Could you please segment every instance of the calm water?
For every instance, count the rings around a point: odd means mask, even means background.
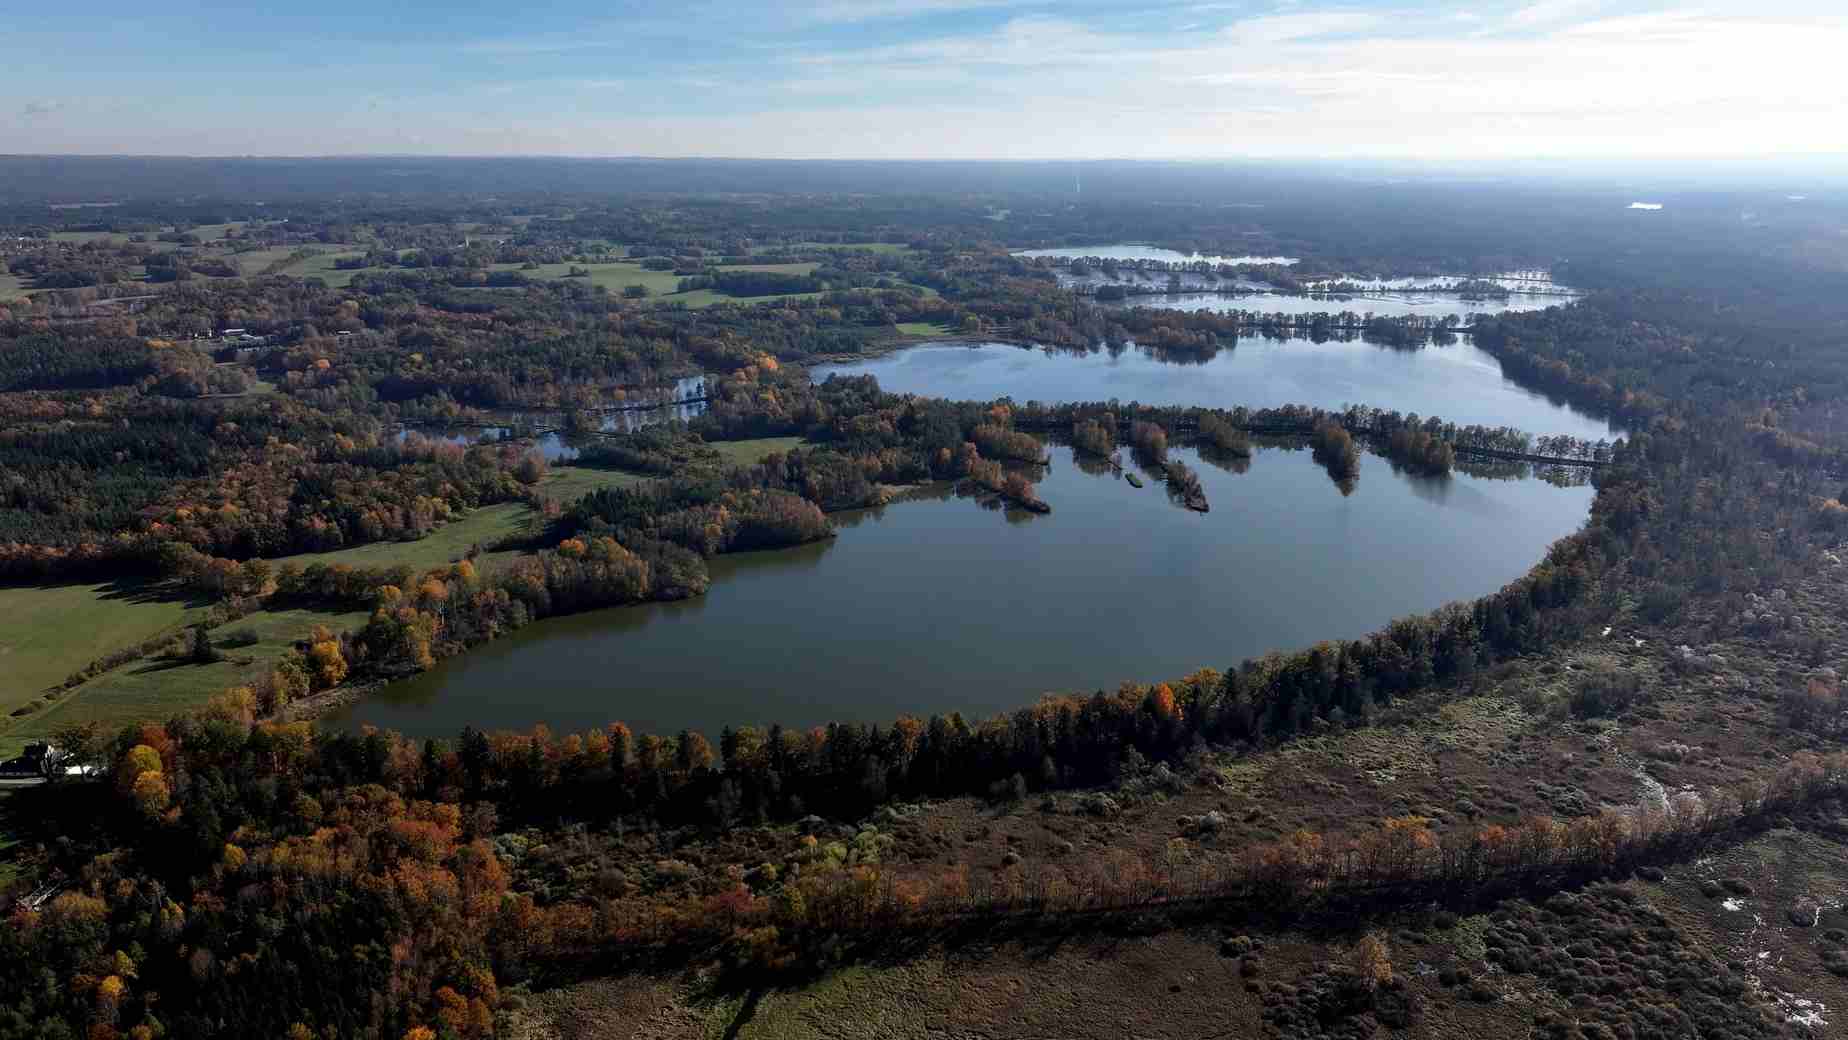
[[[653,407],[603,412],[599,420],[599,430],[606,432],[629,432],[672,420],[687,421],[704,413],[704,400],[687,400],[703,397],[705,392],[704,376],[678,379],[672,391],[662,391],[663,403]],[[479,443],[491,443],[514,436],[513,423],[520,422],[537,427],[561,428],[566,417],[560,412],[507,410],[496,414],[505,425],[475,425],[441,426],[429,424],[401,427],[395,432],[395,439],[402,442],[413,433],[465,447]],[[583,441],[554,431],[529,438],[549,461],[566,462],[578,458]]]
[[[1536,293],[1569,296],[1581,295],[1580,291],[1553,281],[1550,271],[1537,269],[1519,269],[1478,276],[1446,275],[1382,278],[1343,277],[1339,281],[1373,290],[1442,289],[1453,287],[1466,280],[1490,282],[1516,293]],[[1325,283],[1308,283],[1311,287]]]
[[[1048,517],[996,510],[940,489],[880,510],[837,515],[839,538],[798,549],[718,558],[709,595],[686,603],[619,608],[547,621],[465,654],[346,710],[336,725],[376,724],[419,736],[453,736],[463,726],[580,730],[621,719],[640,731],[717,730],[727,724],[813,725],[832,720],[888,721],[903,713],[963,712],[981,717],[1028,703],[1044,691],[1109,688],[1124,680],[1156,680],[1326,638],[1358,636],[1397,616],[1480,595],[1527,571],[1551,542],[1581,526],[1592,490],[1457,476],[1437,481],[1395,473],[1384,459],[1367,455],[1354,493],[1345,497],[1305,452],[1262,448],[1242,474],[1212,465],[1187,448],[1172,452],[1198,471],[1213,508],[1203,516],[1178,507],[1155,480],[1139,490],[1113,474],[1081,470],[1067,448],[1055,447],[1039,491],[1054,509]]]
[[[1278,256],[1262,256],[1248,255],[1232,256],[1182,252],[1144,245],[1118,244],[1105,246],[1052,248],[1018,251],[1012,255],[1027,258],[1092,258],[1128,261],[1159,261],[1175,263],[1249,264],[1292,265],[1298,262],[1297,258]]]
[[[1223,313],[1236,310],[1288,314],[1337,313],[1346,312],[1384,317],[1420,316],[1438,318],[1455,313],[1465,319],[1480,315],[1538,310],[1568,302],[1556,296],[1520,293],[1494,299],[1467,299],[1455,293],[1382,291],[1344,295],[1294,295],[1274,293],[1245,293],[1230,295],[1212,292],[1192,292],[1130,295],[1119,306],[1185,310],[1205,309]],[[1085,284],[1100,284],[1093,279]]]
[[[1001,396],[1046,402],[1117,400],[1149,404],[1265,407],[1295,404],[1335,408],[1354,403],[1437,416],[1458,424],[1509,425],[1537,435],[1569,434],[1594,440],[1614,436],[1607,424],[1554,402],[1503,377],[1499,362],[1460,336],[1455,344],[1399,351],[1356,340],[1315,343],[1305,339],[1271,340],[1249,336],[1202,362],[1176,363],[1132,347],[1114,356],[1108,352],[1082,353],[994,344],[923,345],[866,361],[816,367],[812,373],[817,382],[834,373],[876,376],[883,390],[959,399],[986,400]]]

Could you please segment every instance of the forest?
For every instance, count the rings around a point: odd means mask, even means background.
[[[146,198],[103,211],[46,209],[35,192],[88,188],[82,161],[3,159],[0,259],[26,294],[0,300],[0,583],[23,590],[129,579],[198,607],[181,628],[113,649],[55,692],[80,699],[92,677],[171,645],[209,658],[238,625],[296,609],[361,620],[306,626],[250,683],[201,691],[184,710],[61,726],[49,742],[90,773],[0,795],[10,915],[0,927],[0,1037],[371,1036],[394,1040],[504,1036],[522,993],[603,973],[696,969],[746,985],[801,979],[979,918],[1025,929],[1088,915],[1250,913],[1276,906],[1373,918],[1473,893],[1548,893],[1704,856],[1779,823],[1834,814],[1847,794],[1834,631],[1766,605],[1815,574],[1848,531],[1840,408],[1848,389],[1848,296],[1802,226],[1773,222],[1742,243],[1709,211],[1631,241],[1563,197],[1557,219],[1464,190],[1462,214],[1444,217],[1425,186],[1325,207],[1258,172],[1238,183],[1278,194],[1263,215],[1206,205],[1227,183],[1187,169],[1151,174],[1169,204],[1152,204],[1130,173],[1100,166],[1096,200],[1052,207],[1038,168],[993,191],[960,188],[960,164],[897,168],[892,186],[860,194],[864,170],[713,162],[690,177],[610,166],[412,163],[413,185],[340,199],[313,186],[381,176],[363,162],[131,163],[130,184],[210,183],[188,202]],[[431,741],[316,725],[316,704],[415,673],[551,616],[705,594],[717,557],[833,538],[841,510],[879,505],[907,486],[954,485],[1056,517],[1061,503],[1035,486],[1051,438],[1104,461],[1126,448],[1196,511],[1205,496],[1177,447],[1243,460],[1264,444],[1305,448],[1345,491],[1373,454],[1431,480],[1473,463],[1574,465],[1595,490],[1586,522],[1505,587],[1378,627],[1148,682],[1107,675],[985,719],[948,711],[869,722],[636,733],[619,719],[580,733],[463,731]],[[1014,250],[1119,241],[1302,257],[1291,278],[1493,270],[1543,262],[1587,294],[1559,307],[1475,319],[1472,339],[1519,386],[1623,423],[1627,436],[1596,442],[1371,407],[942,400],[887,392],[868,376],[811,380],[809,364],[900,349],[926,334],[1186,359],[1287,327],[1397,350],[1440,350],[1454,322],[1104,307]],[[1776,740],[1645,815],[1588,803],[1553,814],[1510,810],[1436,822],[1414,806],[1263,835],[1214,808],[1174,830],[1168,804],[1274,754],[1359,734],[1414,734],[1486,684],[1539,675],[1570,690],[1531,714],[1578,749],[1681,703],[1762,704]],[[925,804],[1161,830],[1154,845],[978,865],[905,823]],[[415,545],[497,506],[533,520],[438,566],[289,559],[299,554]],[[600,417],[656,405],[700,375],[699,414],[635,430],[601,429]],[[1749,697],[1718,682],[1703,647],[1722,641],[1775,678]],[[1647,673],[1606,648],[1615,626],[1667,662]],[[509,432],[466,444],[418,432],[469,423]],[[547,480],[564,469],[608,479],[551,499]],[[575,445],[568,468],[537,450],[542,429]],[[763,197],[684,195],[766,177]],[[732,270],[739,262],[815,264],[808,276]],[[613,284],[547,270],[624,265]],[[787,440],[739,462],[726,449],[772,436]],[[779,177],[824,187],[779,197]],[[1510,972],[1533,958],[1503,943]],[[665,279],[631,296],[626,278]]]

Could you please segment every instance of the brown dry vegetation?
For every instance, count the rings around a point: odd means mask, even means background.
[[[734,989],[709,965],[674,975],[589,981],[523,996],[510,1014],[511,1035],[531,1037],[876,1036],[1214,1037],[1227,1036],[1585,1037],[1826,1035],[1848,1011],[1848,920],[1836,881],[1848,839],[1848,806],[1828,800],[1686,862],[1640,868],[1630,878],[1453,912],[1398,906],[1376,920],[1229,922],[1129,914],[1100,933],[1096,921],[1032,930],[972,928],[846,959],[812,981],[783,988]],[[860,827],[820,827],[819,840],[901,876],[923,877],[965,863],[972,874],[1129,855],[1148,862],[1217,854],[1311,830],[1333,840],[1373,832],[1387,816],[1426,816],[1439,837],[1540,815],[1568,818],[1757,782],[1825,740],[1789,727],[1778,713],[1779,694],[1834,657],[1847,604],[1839,566],[1828,559],[1774,600],[1779,620],[1741,619],[1746,602],[1717,601],[1667,629],[1638,626],[1487,670],[1400,706],[1370,728],[1326,731],[1264,751],[1210,750],[1181,765],[1135,771],[1106,792],[1115,809],[1099,815],[1094,791],[999,802],[960,799],[882,812]],[[672,855],[698,875],[781,860],[805,847],[801,828],[737,829],[721,840],[677,845]],[[1570,711],[1575,691],[1613,676],[1636,676],[1637,700],[1611,717],[1579,718]],[[1394,971],[1390,982],[1363,988],[1353,952],[1368,928],[1380,929]],[[675,846],[673,836],[632,834],[621,840],[633,855]],[[570,853],[553,855],[559,891],[571,884]],[[598,836],[585,835],[585,862],[600,860]]]
[[[899,961],[849,965],[802,987],[730,991],[705,974],[596,980],[513,999],[508,1035],[525,1038],[876,1037],[1094,1037],[1401,1036],[1410,1038],[1831,1035],[1848,1003],[1848,981],[1828,969],[1848,950],[1848,913],[1828,900],[1844,849],[1843,836],[1814,815],[1707,858],[1663,872],[1500,905],[1470,915],[1415,910],[1368,922],[1274,931],[1242,925],[1165,928],[1159,919],[1129,923],[1116,934],[1067,934],[938,945]],[[1369,991],[1357,968],[1367,962],[1390,973]],[[1386,963],[1359,957],[1371,926]],[[1821,913],[1808,926],[1791,917],[1791,908],[1809,909],[1821,897]]]

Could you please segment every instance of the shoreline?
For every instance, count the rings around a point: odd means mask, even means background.
[[[370,678],[354,683],[345,683],[294,701],[264,720],[284,724],[299,722],[317,722],[335,710],[347,707],[380,690],[394,680],[385,678]]]

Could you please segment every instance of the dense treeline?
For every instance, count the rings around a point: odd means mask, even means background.
[[[1121,854],[1105,862],[1044,863],[978,879],[964,871],[903,875],[866,860],[849,867],[810,840],[783,867],[620,898],[539,899],[515,888],[512,864],[525,842],[502,834],[491,797],[498,789],[531,797],[639,769],[666,775],[730,769],[758,757],[782,762],[802,742],[727,740],[720,753],[690,735],[671,748],[621,729],[558,741],[465,733],[457,749],[416,748],[382,735],[328,737],[300,726],[247,726],[223,719],[134,727],[85,749],[111,765],[110,783],[54,793],[81,802],[119,851],[87,863],[71,888],[7,927],[0,971],[11,1025],[36,1035],[287,1035],[492,1036],[501,986],[594,957],[627,959],[661,947],[722,955],[748,971],[783,968],[821,941],[928,930],[961,918],[1122,910],[1211,901],[1231,908],[1422,904],[1455,892],[1562,885],[1697,851],[1728,832],[1841,795],[1844,763],[1803,754],[1765,782],[1673,801],[1656,811],[1484,826],[1439,836],[1422,817],[1395,817],[1339,845],[1311,832],[1180,865]],[[932,738],[906,729],[897,746]],[[41,986],[40,971],[74,984]]]
[[[778,294],[819,292],[829,285],[818,276],[756,271],[728,271],[716,269],[709,274],[681,279],[679,287],[682,292],[703,289],[714,289],[729,296],[742,297],[766,296]]]
[[[235,559],[318,551],[383,539],[419,537],[471,507],[523,497],[526,449],[514,446],[464,448],[414,437],[394,441],[366,419],[328,417],[283,401],[258,400],[208,407],[133,401],[115,407],[49,405],[64,420],[23,423],[0,433],[0,462],[10,477],[0,493],[0,580],[148,569],[162,544],[177,543]]]
[[[1250,434],[1312,436],[1319,425],[1335,424],[1352,435],[1372,439],[1386,449],[1393,437],[1403,432],[1443,443],[1456,452],[1508,457],[1534,455],[1571,462],[1607,463],[1612,458],[1613,442],[1586,440],[1565,435],[1535,437],[1513,427],[1459,426],[1436,416],[1424,417],[1358,405],[1336,412],[1297,404],[1254,409],[1241,406],[1227,410],[1190,406],[1129,405],[1114,400],[1105,402],[1074,402],[1049,406],[1034,402],[1013,406],[1012,422],[1025,430],[1059,429],[1087,422],[1115,422],[1120,430],[1142,422],[1173,431],[1192,431],[1201,443],[1239,455],[1241,441],[1248,447]]]
[[[654,539],[669,541],[709,557],[721,552],[788,546],[822,538],[833,532],[815,503],[782,489],[733,489],[713,478],[678,478],[634,488],[620,487],[599,490],[576,503],[563,519],[561,530],[596,535],[610,534],[625,542]]]

